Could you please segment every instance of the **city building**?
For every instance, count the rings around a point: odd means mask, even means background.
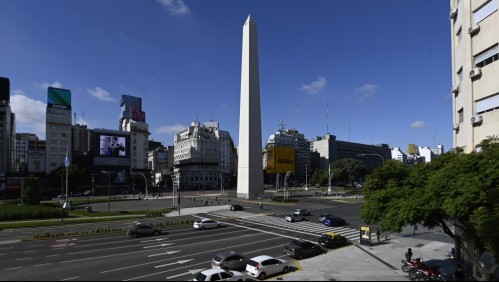
[[[28,172],[28,161],[29,143],[38,141],[38,137],[34,134],[28,133],[16,133],[15,138],[15,143],[14,156],[13,160],[14,164],[12,171],[17,172]]]
[[[288,171],[292,171],[292,179],[304,184],[306,182],[307,172],[311,172],[310,143],[299,130],[293,129],[285,130],[283,121],[281,122],[278,130],[268,138],[263,155],[263,164],[267,175],[278,174],[284,174],[283,177]],[[268,183],[273,182],[266,179],[264,180]]]
[[[237,157],[237,152],[229,132],[220,129],[218,122],[210,121],[203,124],[195,120],[188,128],[181,131],[175,135],[173,161],[174,159],[174,176],[175,184],[182,190],[207,190],[221,188],[231,188],[235,186],[235,181]]]
[[[70,163],[72,158],[71,158],[72,126],[71,90],[49,87],[47,93],[46,124],[46,153],[45,155],[46,163],[45,167],[47,175],[60,166],[64,166],[66,155],[69,154]]]
[[[387,144],[375,145],[370,145],[336,140],[336,136],[327,133],[324,137],[312,142],[311,151],[319,153],[319,169],[329,169],[329,166],[336,161],[345,158],[355,158],[364,161],[370,170],[383,166],[385,161],[391,159],[391,150]]]
[[[72,152],[73,156],[82,156],[87,155],[91,151],[92,147],[91,131],[86,125],[82,124],[75,124],[72,128]]]
[[[120,106],[122,108],[119,121],[120,127],[120,131],[130,132],[131,144],[130,143],[131,159],[131,168],[132,172],[143,173],[149,173],[148,163],[149,145],[149,132],[148,125],[146,122],[146,115],[144,111],[142,111],[142,98],[126,95],[121,95]]]
[[[6,187],[7,174],[12,171],[14,153],[15,127],[15,114],[11,112],[10,101],[10,80],[7,78],[0,77],[0,196],[8,194],[6,190],[9,187]]]
[[[463,148],[465,152],[471,152],[483,140],[490,136],[499,135],[499,81],[497,77],[499,70],[499,34],[496,29],[499,24],[498,0],[450,0],[450,14],[452,61],[453,132],[453,142],[455,148]]]
[[[174,141],[174,185],[177,185],[176,189],[185,190],[212,190],[218,188],[220,168],[219,167],[220,146],[213,129],[202,126],[197,120],[187,128],[175,134]]]
[[[399,161],[404,164],[407,163],[407,154],[402,151],[401,148],[397,147],[391,149],[391,155],[393,160],[395,160]]]

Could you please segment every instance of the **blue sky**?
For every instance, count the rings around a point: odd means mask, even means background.
[[[327,129],[340,140],[368,144],[386,144],[406,150],[409,143],[432,147],[442,143],[448,151],[452,146],[451,53],[450,41],[449,1],[420,0],[416,1],[384,0],[321,1],[269,0],[248,1],[210,0],[185,1],[177,0],[105,0],[67,1],[1,0],[0,5],[0,75],[11,80],[11,105],[17,117],[17,132],[32,132],[45,139],[45,108],[48,85],[71,90],[73,110],[91,128],[117,129],[120,111],[119,100],[122,94],[141,97],[152,139],[173,145],[173,134],[197,119],[201,121],[216,120],[222,129],[229,131],[238,145],[242,26],[250,13],[258,27],[262,124],[262,135],[264,140],[278,129],[281,118],[288,128],[295,128],[311,140],[326,133]]]

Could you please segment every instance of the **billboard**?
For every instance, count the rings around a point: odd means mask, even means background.
[[[126,151],[127,145],[126,138],[122,136],[106,135],[103,134],[99,136],[99,156],[120,157],[127,157]]]
[[[7,103],[10,102],[10,81],[8,78],[0,77],[0,101],[6,101]]]
[[[31,173],[44,173],[45,171],[45,151],[29,151],[28,154],[28,172]]]
[[[142,98],[126,95],[122,95],[120,103],[120,105],[122,108],[121,118],[124,119],[130,119],[137,122],[146,122],[146,117],[145,112],[142,111]]]
[[[267,173],[287,173],[287,171],[292,171],[290,172],[295,173],[295,149],[291,147],[280,147],[270,146],[267,150]]]
[[[71,109],[71,92],[70,90],[62,89],[51,87],[48,88],[47,105],[52,106],[59,106],[67,109]]]

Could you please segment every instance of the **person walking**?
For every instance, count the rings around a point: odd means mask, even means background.
[[[405,253],[405,257],[407,262],[411,262],[412,260],[412,254],[413,256],[412,249],[410,248],[407,249],[409,250]]]
[[[377,228],[376,234],[378,242],[379,244],[380,240],[381,232],[379,228]]]

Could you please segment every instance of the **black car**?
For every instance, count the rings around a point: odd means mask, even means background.
[[[162,230],[154,227],[152,225],[144,223],[136,223],[127,231],[127,235],[132,237],[135,238],[139,236],[146,235],[158,235],[162,233]]]
[[[243,206],[242,206],[238,204],[233,204],[235,205],[231,205],[230,208],[231,211],[239,211],[243,210]]]
[[[326,217],[323,222],[326,226],[332,227],[335,226],[341,226],[346,225],[346,220],[345,220],[342,218],[335,216],[331,216],[333,217]]]
[[[301,239],[294,239],[296,240],[292,240],[290,244],[285,246],[284,249],[284,253],[285,253],[289,256],[296,259],[301,259],[306,257],[310,257],[324,253],[323,252],[322,248],[320,245]]]

